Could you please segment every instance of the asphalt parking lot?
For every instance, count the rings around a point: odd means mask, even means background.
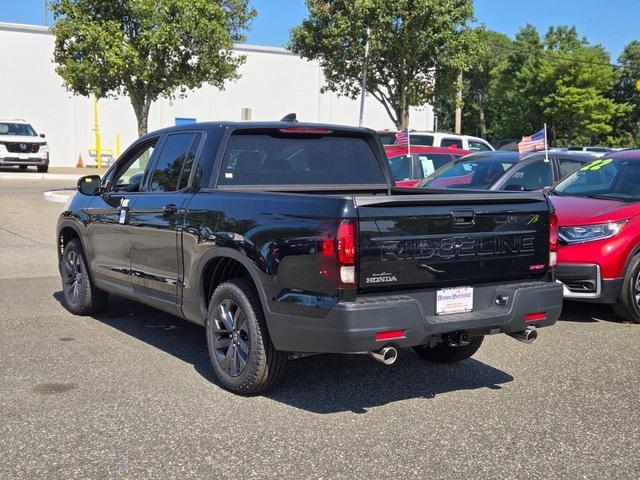
[[[317,356],[292,362],[285,383],[264,395],[242,399],[217,387],[208,362],[203,328],[122,299],[112,298],[109,311],[95,318],[74,317],[62,308],[53,230],[61,205],[43,201],[44,191],[71,186],[71,181],[0,180],[0,479],[163,478],[463,478],[636,479],[640,477],[640,325],[623,324],[605,308],[589,305],[568,305],[558,325],[541,331],[539,341],[530,347],[505,336],[489,337],[475,358],[451,367],[426,364],[410,351],[403,351],[394,367],[385,367],[364,356]]]

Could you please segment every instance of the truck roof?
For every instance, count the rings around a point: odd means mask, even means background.
[[[319,123],[303,122],[271,121],[209,121],[190,123],[168,127],[150,132],[146,135],[152,135],[163,134],[176,131],[181,131],[197,129],[213,130],[231,127],[235,129],[249,130],[254,129],[322,129],[345,132],[351,132],[359,134],[375,134],[375,130],[363,127]]]

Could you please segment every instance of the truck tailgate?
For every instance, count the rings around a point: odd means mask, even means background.
[[[359,225],[359,290],[389,289],[395,287],[462,286],[485,282],[494,282],[540,276],[548,270],[549,254],[549,206],[545,197],[538,193],[519,193],[461,194],[437,193],[433,194],[354,197],[354,202],[357,208]]]

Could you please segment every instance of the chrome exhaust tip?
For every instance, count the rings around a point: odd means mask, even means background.
[[[533,326],[528,326],[525,330],[509,334],[511,337],[521,342],[528,344],[533,344],[537,340],[538,336],[537,329]]]
[[[396,347],[383,347],[382,349],[375,351],[371,351],[367,352],[372,358],[386,365],[390,365],[394,364],[397,358],[398,353]]]

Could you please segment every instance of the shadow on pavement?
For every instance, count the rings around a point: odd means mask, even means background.
[[[625,321],[615,315],[610,306],[601,304],[569,301],[565,300],[563,305],[563,309],[560,318],[561,321],[578,322],[586,323],[591,322],[605,321],[617,323],[622,323]]]
[[[391,367],[382,365],[365,355],[319,355],[289,362],[287,375],[281,384],[262,395],[268,398],[301,409],[321,414],[348,411],[365,414],[368,408],[412,398],[432,398],[439,394],[456,391],[483,388],[500,389],[502,384],[512,381],[513,377],[507,373],[476,360],[472,359],[453,365],[437,365],[423,361],[409,349],[401,350],[397,363]],[[204,331],[202,327],[138,303],[111,295],[108,311],[92,318],[168,353],[183,361],[191,363],[199,374],[213,383],[217,382],[209,363]],[[61,303],[63,292],[56,292],[53,297]]]

